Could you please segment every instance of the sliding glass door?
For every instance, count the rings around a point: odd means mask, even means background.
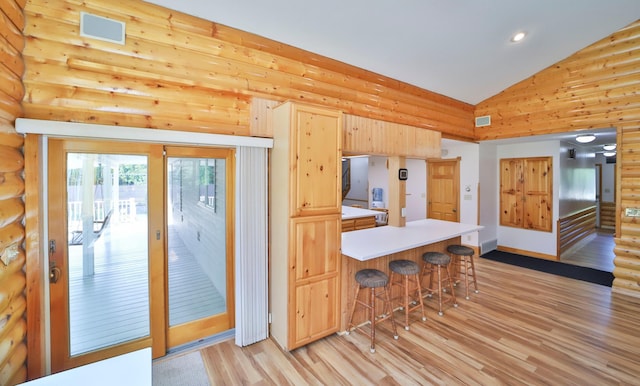
[[[233,201],[233,150],[166,147],[167,193],[168,299],[168,346],[172,347],[192,341],[197,337],[210,335],[233,327],[233,258],[233,217],[231,212]]]

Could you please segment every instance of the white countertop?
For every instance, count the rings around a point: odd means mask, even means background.
[[[342,254],[358,260],[364,261],[430,244],[477,231],[483,228],[483,226],[431,219],[425,219],[406,223],[406,227],[383,226],[342,233]]]
[[[342,219],[345,220],[357,218],[369,217],[379,215],[382,213],[379,211],[375,211],[366,209],[347,206],[342,206]]]

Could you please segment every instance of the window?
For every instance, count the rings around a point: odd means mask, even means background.
[[[500,225],[513,227],[552,232],[552,157],[537,157],[535,158],[513,158],[500,160]]]

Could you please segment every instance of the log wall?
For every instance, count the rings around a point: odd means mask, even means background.
[[[476,116],[491,115],[492,126],[476,129],[476,139],[483,140],[565,132],[582,129],[616,127],[618,132],[616,212],[616,251],[613,290],[640,297],[640,245],[637,241],[640,234],[640,223],[636,218],[623,216],[626,207],[640,208],[640,121],[640,19],[630,25],[525,80],[482,102],[476,108]]]
[[[24,51],[26,65],[24,110],[29,118],[206,132],[247,136],[252,133],[250,120],[252,96],[277,101],[294,100],[331,107],[349,114],[439,131],[449,136],[469,139],[473,138],[473,106],[327,58],[251,34],[137,0],[127,2],[59,0],[44,1],[30,0],[24,9],[28,22],[24,32],[28,43]],[[126,45],[121,45],[79,36],[79,15],[81,11],[126,22]]]
[[[0,138],[1,166],[0,200],[12,203],[23,194],[24,186],[18,166],[4,160],[13,156],[18,163],[23,140],[14,130],[14,119],[20,115],[31,118],[241,135],[271,136],[271,128],[254,120],[277,102],[295,100],[332,107],[350,115],[438,131],[446,138],[475,139],[493,139],[614,126],[619,129],[617,216],[615,289],[637,289],[640,273],[640,247],[636,241],[640,228],[633,218],[620,218],[620,207],[640,207],[640,159],[640,103],[637,93],[640,79],[638,75],[640,23],[635,23],[475,107],[383,76],[264,38],[136,0],[126,2],[57,0],[0,0],[0,56]],[[127,22],[127,40],[124,46],[78,36],[80,10]],[[17,383],[25,373],[26,347],[19,340],[3,358],[0,345],[0,371],[17,369],[9,382]],[[19,243],[26,237],[20,221],[0,210],[0,243]],[[0,287],[4,288],[4,280],[16,281],[28,258],[21,249],[11,271],[20,266],[14,273],[0,276]],[[474,131],[473,116],[492,114],[492,126]],[[14,315],[24,312],[24,296],[18,295],[8,306]],[[260,105],[261,114],[251,113],[258,97],[272,102]],[[19,336],[13,329],[11,334],[2,330],[0,337]],[[39,362],[30,356],[29,367]],[[18,322],[11,328],[23,329]],[[21,33],[24,27],[26,47]]]
[[[27,356],[26,338],[27,327],[25,319],[26,311],[26,299],[25,294],[26,284],[25,265],[26,259],[23,243],[25,236],[23,224],[25,209],[22,197],[25,185],[22,176],[24,168],[24,158],[22,154],[23,137],[15,132],[15,119],[22,116],[21,100],[25,94],[21,78],[24,72],[24,62],[21,55],[24,45],[22,34],[25,19],[23,14],[24,0],[0,0],[0,167],[0,385],[12,385],[24,382],[27,378],[26,356]]]

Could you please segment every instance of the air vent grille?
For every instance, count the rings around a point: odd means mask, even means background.
[[[80,21],[80,35],[84,37],[88,37],[105,41],[125,45],[125,23],[120,21],[115,20],[83,12],[81,12]]]
[[[479,127],[490,126],[491,124],[491,116],[489,115],[485,116],[475,117],[475,127]]]

